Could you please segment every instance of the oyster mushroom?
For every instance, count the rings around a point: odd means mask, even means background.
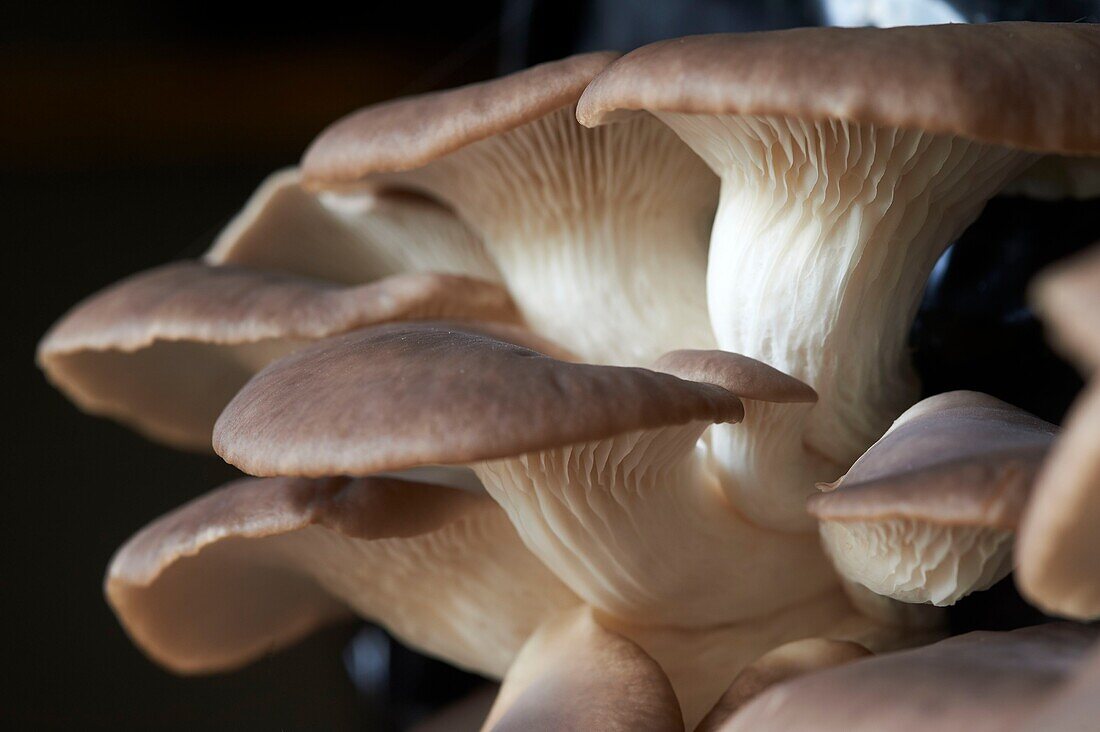
[[[662,124],[648,115],[608,130],[587,130],[576,123],[573,108],[588,82],[616,56],[611,53],[591,53],[545,64],[492,81],[372,106],[336,122],[315,141],[302,161],[305,184],[321,191],[412,190],[426,193],[450,205],[478,234],[531,328],[565,346],[590,363],[642,364],[673,348],[713,346],[704,300],[707,238],[717,196],[717,180],[696,155]]]
[[[241,479],[195,500],[148,525],[121,548],[112,561],[104,587],[111,606],[134,641],[159,663],[184,674],[233,668],[297,640],[322,624],[355,612],[380,623],[412,645],[455,664],[497,677],[503,674],[528,637],[543,620],[579,601],[521,545],[506,516],[487,495],[391,478]]]
[[[498,284],[463,276],[426,273],[395,275],[362,286],[348,287],[278,273],[181,261],[132,276],[79,304],[51,329],[38,346],[38,361],[50,381],[86,411],[120,420],[153,438],[184,449],[209,450],[212,426],[220,411],[247,379],[267,362],[313,340],[375,323],[431,317],[472,318],[517,324],[520,318],[507,292]]]
[[[712,235],[707,278],[708,311],[719,348],[757,358],[811,385],[821,398],[813,408],[770,405],[748,410],[743,426],[711,430],[716,457],[725,468],[724,488],[732,503],[755,522],[793,530],[811,528],[803,506],[815,482],[835,479],[916,396],[916,384],[906,351],[907,334],[925,281],[940,252],[978,215],[986,201],[1041,154],[1100,155],[1100,75],[1081,72],[1100,67],[1100,29],[1086,24],[1001,23],[898,28],[822,28],[685,38],[652,44],[623,56],[594,78],[578,104],[578,119],[587,126],[622,124],[640,110],[657,116],[697,152],[723,181]]]
[[[842,576],[879,594],[906,602],[949,605],[971,592],[988,588],[1011,571],[1013,537],[1024,505],[1040,465],[1055,438],[1056,427],[993,397],[974,392],[960,391],[930,397],[909,408],[837,483],[823,486],[828,492],[809,498],[808,509],[819,521],[823,544]]]
[[[1096,527],[1100,526],[1100,383],[1096,376],[1100,360],[1100,249],[1094,249],[1042,274],[1033,289],[1033,301],[1050,328],[1053,341],[1085,370],[1091,381],[1072,407],[1066,422],[1066,429],[1042,471],[1022,521],[1017,549],[1018,571],[1015,579],[1023,595],[1048,613],[1086,620],[1100,618],[1100,572],[1097,568],[1100,545]]]
[[[507,513],[527,547],[576,594],[601,613],[601,625],[641,646],[668,674],[689,727],[697,722],[743,666],[776,645],[812,635],[859,639],[878,627],[853,611],[812,534],[792,535],[756,527],[730,508],[709,471],[709,455],[699,436],[711,423],[740,419],[742,400],[726,388],[644,369],[565,363],[487,336],[425,323],[371,328],[333,338],[275,362],[253,378],[226,408],[215,427],[215,449],[228,461],[255,475],[358,475],[425,464],[470,466]],[[813,392],[767,367],[729,353],[674,354],[660,363],[683,373],[697,373],[756,398],[809,398]]]
[[[1027,628],[1004,633],[972,632],[914,650],[886,654],[803,676],[770,688],[741,709],[722,729],[726,732],[838,732],[955,732],[959,730],[998,732],[1009,730],[1040,709],[1081,664],[1097,635],[1095,629],[1063,623]]]
[[[746,619],[816,596],[837,584],[812,535],[791,535],[760,529],[729,508],[710,473],[706,449],[696,449],[699,436],[713,423],[739,420],[743,402],[727,389],[643,369],[565,363],[484,335],[428,324],[366,329],[333,339],[279,361],[257,375],[229,404],[215,427],[214,447],[225,460],[254,475],[362,475],[429,464],[470,466],[510,516],[527,546],[588,603],[617,617],[634,622],[703,626]],[[736,369],[750,361],[732,357]]]

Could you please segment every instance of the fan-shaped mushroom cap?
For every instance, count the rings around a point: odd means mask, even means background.
[[[909,327],[929,272],[943,249],[977,216],[985,202],[1043,153],[1100,155],[1100,75],[1081,72],[1100,67],[1100,28],[1079,24],[997,24],[876,29],[821,28],[687,38],[647,45],[614,61],[592,81],[578,104],[578,119],[589,127],[648,111],[670,126],[722,179],[722,191],[711,239],[707,277],[708,308],[718,347],[761,360],[812,386],[821,397],[814,409],[792,406],[751,407],[737,430],[715,428],[711,437],[729,500],[756,522],[792,531],[810,528],[803,507],[814,482],[836,478],[918,394],[906,347]]]
[[[918,26],[887,28],[807,28],[757,33],[705,35],[657,42],[633,51],[609,67],[589,85],[578,106],[578,118],[586,125],[602,124],[617,113],[640,110],[697,114],[778,115],[807,120],[844,120],[886,127],[917,129],[1016,148],[1068,154],[1100,154],[1100,80],[1084,70],[1100,68],[1100,31],[1087,23],[1007,23]]]
[[[717,199],[717,180],[696,155],[662,124],[647,116],[610,130],[590,131],[576,123],[574,107],[586,84],[617,55],[593,52],[538,66],[496,80],[371,106],[335,123],[314,142],[302,162],[307,184],[320,190],[396,189],[420,191],[448,204],[477,232],[531,327],[595,363],[646,364],[662,352],[678,347],[708,347],[714,343],[706,320],[704,294],[706,240]]]
[[[995,398],[974,392],[958,391],[927,398],[904,413],[828,492],[810,498],[807,509],[821,522],[822,541],[843,577],[881,594],[903,601],[950,605],[971,591],[987,588],[1011,570],[1011,539],[1035,475],[1054,438],[1056,427]]]
[[[872,655],[865,647],[855,642],[820,638],[809,638],[788,643],[766,653],[740,672],[715,706],[695,729],[695,732],[713,732],[720,729],[738,710],[766,689],[776,684],[802,675],[851,662]]]
[[[360,284],[403,272],[428,272],[469,275],[499,282],[500,276],[475,234],[451,210],[425,197],[393,191],[311,192],[301,187],[299,170],[292,168],[273,173],[260,186],[241,211],[221,233],[204,259],[211,264],[228,264],[289,273],[348,284]]]
[[[456,275],[412,274],[394,276],[363,286],[347,288],[281,274],[181,261],[132,276],[79,304],[50,330],[38,347],[38,361],[50,380],[86,411],[115,418],[156,439],[191,449],[210,449],[211,429],[219,412],[248,378],[267,362],[312,340],[384,321],[444,317],[484,319],[516,323],[520,318],[507,292],[497,284]]]
[[[560,730],[643,731],[683,730],[681,712],[671,685],[658,664],[633,642],[600,626],[593,617],[590,609],[582,607],[564,612],[548,621],[528,641],[509,670],[484,728],[493,732],[519,731],[532,732]]]
[[[1095,559],[1100,555],[1100,542],[1096,530],[1100,523],[1100,383],[1095,380],[1100,354],[1100,246],[1051,268],[1040,276],[1032,289],[1032,300],[1048,326],[1053,341],[1092,376],[1092,381],[1075,403],[1067,419],[1065,433],[1057,443],[1041,473],[1022,520],[1016,554],[1019,567],[1016,578],[1020,591],[1032,602],[1049,613],[1082,619],[1100,618],[1100,576]]]
[[[1049,698],[1081,662],[1096,635],[1095,629],[1067,624],[1052,624],[1003,633],[973,632],[914,650],[882,655],[804,676],[773,687],[751,701],[723,728],[728,732],[955,732],[959,730],[998,732],[1012,728]]]
[[[565,363],[489,337],[434,324],[365,329],[286,357],[257,375],[226,408],[215,429],[215,449],[228,461],[252,474],[363,474],[424,464],[471,464],[489,492],[505,508],[527,546],[584,599],[600,609],[640,623],[710,625],[754,617],[826,591],[836,580],[813,534],[791,535],[759,528],[729,508],[710,469],[705,443],[697,447],[698,439],[710,424],[741,419],[742,400],[723,388],[642,369]]]
[[[276,362],[253,378],[226,408],[215,427],[215,449],[227,461],[254,475],[295,475],[366,474],[430,464],[464,463],[487,460],[691,422],[737,421],[743,414],[741,401],[726,390],[642,369],[568,363],[487,335],[440,324],[369,328],[323,342]]]
[[[376,476],[356,480],[248,479],[231,483],[155,521],[132,538],[113,558],[106,581],[107,597],[132,639],[156,661],[178,672],[191,673],[233,668],[295,641],[322,624],[353,611],[377,621],[414,646],[459,665],[491,675],[501,676],[527,637],[543,619],[577,600],[524,549],[502,511],[482,494]]]

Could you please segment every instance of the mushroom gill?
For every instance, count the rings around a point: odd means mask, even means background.
[[[704,297],[707,238],[717,196],[717,180],[697,156],[660,122],[647,116],[601,130],[589,130],[576,123],[574,107],[588,81],[616,55],[596,52],[546,64],[488,82],[369,107],[336,123],[316,140],[302,162],[307,185],[325,191],[398,188],[422,191],[449,204],[476,231],[530,326],[592,363],[641,364],[675,348],[712,346]]]

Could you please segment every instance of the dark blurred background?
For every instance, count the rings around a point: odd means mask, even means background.
[[[0,8],[0,203],[8,230],[5,298],[10,330],[2,373],[10,377],[6,439],[10,482],[4,494],[2,687],[0,721],[25,727],[217,729],[398,729],[482,683],[393,645],[379,629],[344,625],[234,674],[182,679],[152,665],[130,644],[101,598],[101,577],[113,551],[143,523],[234,476],[216,457],[181,454],[153,444],[110,422],[81,415],[46,383],[33,366],[34,344],[51,323],[79,299],[123,276],[171,259],[200,254],[267,172],[294,163],[312,137],[329,122],[356,107],[390,97],[457,85],[585,49],[633,47],[659,38],[710,31],[764,29],[827,23],[868,24],[954,20],[1030,19],[1096,21],[1098,2],[776,2],[721,0],[509,0],[437,4],[424,2],[290,5],[165,0],[89,3],[45,0]],[[1000,200],[937,267],[912,340],[928,392],[962,387],[984,389],[1056,421],[1080,385],[1075,374],[1042,345],[1041,330],[1023,302],[1024,284],[1037,268],[1100,238],[1096,204]],[[955,612],[957,627],[994,627],[1028,622],[1035,617],[1005,584]]]

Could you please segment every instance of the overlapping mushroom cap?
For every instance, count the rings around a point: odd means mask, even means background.
[[[166,666],[189,672],[236,666],[350,610],[378,621],[421,650],[505,681],[486,727],[640,729],[747,727],[766,708],[769,719],[810,720],[805,707],[768,708],[792,686],[843,679],[883,675],[884,694],[906,679],[897,657],[859,660],[862,655],[930,640],[940,619],[919,603],[949,604],[1008,572],[1012,531],[1055,429],[991,397],[962,391],[915,401],[905,338],[924,279],[939,253],[998,190],[1045,155],[1100,155],[1100,76],[1074,72],[1100,66],[1096,28],[1002,24],[998,26],[802,31],[681,39],[617,55],[585,54],[490,82],[371,107],[339,121],[317,139],[298,170],[269,178],[200,263],[179,264],[141,275],[79,306],[42,344],[39,361],[75,401],[179,445],[202,446],[212,442],[224,459],[265,479],[234,483],[151,524],[120,551],[108,572],[107,596],[135,641]],[[1067,489],[1040,489],[1023,522],[1020,562],[1058,571],[1021,573],[1045,602],[1083,614],[1098,612],[1091,595],[1064,596],[1081,572],[1065,562],[1091,550],[1089,534],[1052,507],[1068,492],[1090,517],[1081,439],[1095,431],[1075,427],[1046,473],[1072,475]],[[993,701],[1022,682],[1010,662],[1018,647],[1051,651],[1058,673],[1037,670],[1038,686],[1052,682],[1083,642],[1076,631],[1046,629],[984,644],[993,682],[957,690]],[[959,642],[912,658],[922,681],[954,662]],[[1090,329],[1063,325],[1068,342],[1092,344]]]

